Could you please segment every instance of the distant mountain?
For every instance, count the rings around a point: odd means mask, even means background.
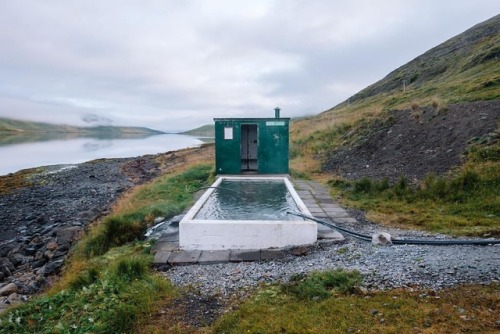
[[[215,126],[212,124],[209,124],[187,131],[180,133],[183,134],[201,137],[215,137]]]
[[[41,141],[45,141],[59,139],[67,139],[84,137],[102,139],[135,138],[143,138],[159,134],[163,134],[163,132],[143,127],[122,127],[106,126],[84,127],[77,127],[66,125],[59,125],[37,122],[22,121],[5,118],[0,118],[0,145]]]

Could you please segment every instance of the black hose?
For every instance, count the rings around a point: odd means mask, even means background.
[[[401,245],[403,244],[426,245],[489,245],[500,244],[500,240],[496,239],[486,240],[433,240],[411,239],[392,239],[392,243]],[[361,240],[371,242],[372,238],[371,236],[365,235],[342,228],[330,223],[325,222],[314,217],[295,212],[288,211],[287,213],[308,219],[309,219],[326,226],[339,231],[343,232]]]

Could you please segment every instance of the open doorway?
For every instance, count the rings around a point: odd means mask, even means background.
[[[241,171],[257,171],[258,169],[258,130],[257,124],[241,124]]]

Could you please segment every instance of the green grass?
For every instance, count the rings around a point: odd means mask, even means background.
[[[355,290],[355,285],[349,284],[350,288],[343,292],[331,288],[323,298],[309,298],[319,293],[306,288],[306,299],[296,292],[295,281],[291,285],[263,287],[252,297],[237,307],[235,311],[225,314],[215,323],[210,332],[215,333],[382,333],[462,333],[495,332],[495,322],[499,307],[500,296],[498,286],[494,285],[490,286],[460,287],[439,292],[429,291],[410,292],[402,290],[395,290],[388,292],[364,293]],[[329,272],[313,274],[302,281],[317,280],[322,276],[328,276]],[[352,273],[342,273],[352,278]],[[325,279],[320,286],[327,284]]]
[[[212,180],[212,165],[198,165],[174,176],[169,175],[161,178],[151,184],[136,191],[116,208],[115,213],[105,218],[98,228],[96,228],[82,244],[80,249],[88,257],[104,254],[110,247],[119,246],[141,238],[144,234],[149,223],[153,221],[155,217],[164,217],[168,218],[181,213],[193,200],[193,194],[188,191],[206,185]]]
[[[192,166],[177,174],[164,176],[152,183],[137,189],[121,200],[112,214],[93,227],[88,236],[84,237],[73,251],[71,258],[67,261],[61,278],[46,295],[36,298],[17,308],[8,311],[0,316],[0,333],[117,333],[130,332],[152,311],[159,300],[169,300],[178,293],[168,281],[154,273],[151,269],[152,257],[149,253],[152,244],[141,240],[149,222],[159,215],[167,217],[179,213],[193,201],[193,194],[187,191],[207,184],[212,178],[212,165]]]
[[[378,181],[365,178],[351,182],[344,180],[331,180],[329,183],[335,194],[345,205],[358,208],[368,212],[368,218],[380,222],[395,226],[422,229],[438,233],[444,233],[452,235],[489,236],[500,237],[500,164],[497,157],[498,147],[489,146],[482,148],[476,147],[469,156],[469,162],[458,171],[448,176],[438,177],[434,175],[427,175],[416,187],[403,178],[391,186],[387,180]]]
[[[117,247],[104,256],[93,258],[84,270],[70,282],[68,288],[53,294],[39,297],[1,316],[0,333],[117,333],[130,332],[137,321],[151,312],[156,299],[173,297],[176,292],[168,281],[150,271],[151,256],[143,253],[144,245],[139,244],[134,247],[130,246]]]
[[[314,272],[307,275],[303,274],[298,274],[292,277],[289,284],[282,287],[283,291],[288,294],[292,295],[301,300],[321,300],[330,297],[333,292],[338,293],[354,293],[357,287],[361,282],[361,275],[357,272],[347,272],[343,270],[331,270],[333,271]]]

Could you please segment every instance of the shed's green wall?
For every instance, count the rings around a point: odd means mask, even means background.
[[[216,121],[215,126],[216,159],[216,174],[239,174],[241,170],[240,152],[241,132],[241,123],[232,121]],[[224,127],[233,127],[233,140],[224,140]]]
[[[258,124],[258,174],[287,174],[289,171],[289,118],[250,118],[248,119],[215,119],[215,137],[216,159],[216,174],[241,174],[241,124]],[[228,140],[224,139],[224,127],[233,127],[233,140]]]

